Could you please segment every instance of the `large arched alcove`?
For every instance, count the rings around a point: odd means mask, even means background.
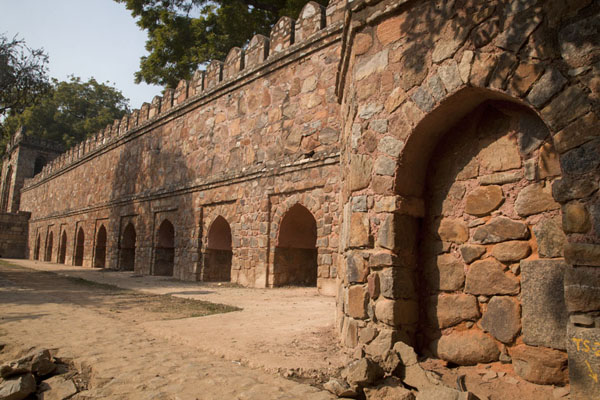
[[[153,275],[164,276],[172,276],[174,271],[175,233],[174,225],[166,218],[161,224],[158,230],[155,251],[155,259],[153,271]]]
[[[66,231],[63,231],[61,237],[59,245],[59,249],[58,262],[60,263],[65,264],[66,256],[67,236]]]
[[[553,200],[551,189],[553,181],[560,176],[560,165],[548,129],[540,118],[528,108],[490,92],[468,89],[451,98],[430,114],[415,128],[400,157],[397,171],[396,192],[402,197],[424,205],[422,210],[401,210],[397,212],[395,252],[404,262],[415,266],[420,320],[416,337],[419,351],[456,364],[466,365],[512,358],[517,361],[536,353],[552,358],[552,362],[564,366],[564,373],[551,383],[563,384],[566,380],[566,332],[567,318],[562,282],[566,266],[561,257],[565,238],[560,219],[560,205]],[[397,274],[395,286],[404,287],[407,281]]]
[[[44,260],[48,262],[52,261],[53,241],[53,233],[54,232],[50,231],[47,238],[46,242],[46,246]]]
[[[40,243],[41,239],[40,238],[40,234],[38,233],[35,244],[33,258],[35,260],[39,260],[40,258]]]
[[[132,223],[128,223],[123,232],[122,238],[120,243],[119,268],[125,271],[133,271],[135,264],[136,238],[136,232],[134,227]]]
[[[210,226],[207,237],[207,244],[204,256],[202,279],[204,281],[231,281],[232,249],[232,237],[230,225],[222,216],[217,216]]]
[[[78,231],[77,231],[75,247],[74,258],[74,265],[77,266],[81,266],[83,265],[84,253],[84,247],[85,237],[84,232],[82,227],[79,227]]]
[[[275,249],[273,274],[274,278],[273,286],[291,285],[316,286],[317,280],[317,252],[316,243],[317,235],[316,220],[308,209],[299,204],[295,204],[286,213],[281,220],[278,237],[277,245]]]
[[[42,172],[43,168],[47,163],[47,162],[46,158],[40,155],[38,156],[37,156],[34,162],[33,175],[34,176],[41,172]]]
[[[107,233],[105,228],[102,224],[97,232],[96,237],[96,242],[94,260],[94,268],[105,268],[106,264],[106,255]]]

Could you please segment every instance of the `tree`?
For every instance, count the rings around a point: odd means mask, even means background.
[[[223,60],[231,48],[244,46],[255,34],[269,35],[271,27],[282,15],[296,18],[307,0],[114,0],[127,6],[134,17],[139,18],[137,24],[148,32],[148,39],[146,45],[149,55],[141,58],[140,69],[134,76],[137,83],[144,81],[151,84],[158,84],[173,88],[182,79],[190,79],[200,65],[212,59]],[[326,4],[328,0],[316,0],[322,4]]]
[[[28,135],[49,139],[63,144],[69,147],[96,133],[124,115],[129,110],[128,101],[119,90],[105,84],[99,83],[93,78],[85,82],[76,77],[71,77],[69,81],[60,81],[53,79],[50,89],[39,100],[37,104],[27,107],[21,114],[8,116],[3,123],[4,142],[21,126],[25,127]]]
[[[16,114],[22,112],[24,108],[34,103],[43,94],[49,89],[47,70],[48,57],[42,49],[32,49],[26,46],[25,41],[16,37],[10,40],[4,35],[0,33],[0,117]]]

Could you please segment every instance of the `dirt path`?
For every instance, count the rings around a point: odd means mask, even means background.
[[[80,399],[94,398],[129,399],[330,399],[330,395],[311,386],[291,381],[217,356],[194,345],[185,344],[183,340],[165,339],[166,334],[156,334],[178,324],[202,325],[197,321],[226,314],[180,320],[155,321],[170,313],[148,311],[138,296],[134,304],[128,294],[113,291],[101,286],[87,285],[51,274],[0,264],[0,341],[7,343],[7,349],[0,356],[3,360],[12,357],[17,350],[37,346],[57,349],[58,357],[72,359],[81,371],[91,367],[91,389],[78,395]],[[197,335],[197,340],[210,348],[210,340]]]

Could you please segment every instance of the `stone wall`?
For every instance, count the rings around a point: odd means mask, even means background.
[[[599,287],[600,219],[598,215],[599,147],[598,129],[600,44],[597,40],[600,5],[597,1],[568,2],[371,1],[351,3],[347,14],[336,88],[342,104],[342,225],[337,322],[344,343],[350,347],[363,346],[370,357],[382,357],[396,339],[415,344],[420,350],[460,364],[499,359],[512,363],[517,373],[534,382],[551,379],[565,382],[565,347],[569,355],[569,374],[575,398],[598,398],[600,387],[593,377],[600,371],[600,362],[591,355],[591,343],[598,335]]]
[[[25,258],[27,254],[27,248],[28,226],[29,214],[21,212],[22,213],[0,213],[0,257],[11,258]]]
[[[107,268],[119,268],[121,241],[125,227],[131,222],[136,234],[134,270],[144,274],[157,274],[156,264],[163,258],[158,230],[165,219],[174,226],[174,276],[181,279],[194,280],[203,278],[203,259],[210,264],[223,257],[214,257],[207,241],[211,223],[220,215],[230,225],[232,239],[231,280],[244,285],[263,287],[277,285],[277,266],[273,260],[282,215],[296,203],[305,207],[316,220],[316,250],[318,267],[312,280],[325,292],[334,294],[334,261],[337,245],[339,174],[339,105],[334,91],[341,30],[339,4],[333,3],[326,9],[315,3],[307,3],[297,22],[285,17],[274,26],[270,40],[257,35],[245,50],[233,49],[224,62],[211,62],[206,71],[199,71],[191,82],[182,81],[175,90],[170,90],[59,157],[26,185],[22,192],[22,208],[32,212],[29,242],[34,251],[39,238],[41,248],[47,247],[52,233],[51,261],[57,261],[64,252],[65,263],[75,263],[76,234],[81,227],[84,238],[82,265],[93,266],[98,257],[105,257]],[[98,243],[98,235],[103,226],[107,232],[106,256]],[[206,279],[216,279],[207,269]],[[64,231],[66,238],[65,249],[61,244]]]

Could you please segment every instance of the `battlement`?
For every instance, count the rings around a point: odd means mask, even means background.
[[[202,97],[219,91],[226,85],[234,82],[257,70],[276,59],[287,56],[295,50],[320,38],[320,33],[327,28],[340,28],[343,17],[344,1],[332,0],[326,8],[313,1],[306,3],[296,20],[283,16],[272,28],[269,39],[262,35],[255,35],[244,49],[237,47],[231,49],[224,61],[214,60],[210,61],[205,70],[197,70],[191,80],[181,80],[175,89],[166,88],[161,96],[155,96],[150,103],[143,103],[141,107],[115,121],[84,141],[74,146],[45,166],[42,171],[34,177],[25,181],[25,188],[37,184],[80,160],[88,154],[105,147],[138,131],[142,126],[146,126],[175,109]]]

